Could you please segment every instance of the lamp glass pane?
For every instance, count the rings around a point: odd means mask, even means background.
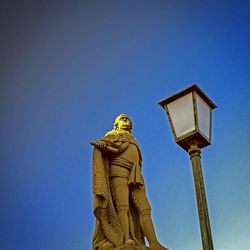
[[[196,93],[195,92],[197,106],[198,122],[198,126],[200,131],[210,140],[210,115],[211,109],[207,103]]]
[[[167,105],[167,106],[170,116],[175,132],[177,138],[195,130],[194,114],[192,93],[190,93],[168,104]]]

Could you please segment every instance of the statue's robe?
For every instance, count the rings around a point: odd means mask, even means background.
[[[93,153],[93,181],[92,185],[93,193],[93,211],[96,217],[96,221],[92,244],[93,250],[98,250],[102,249],[102,246],[108,243],[111,249],[119,246],[124,245],[124,234],[117,215],[112,195],[112,188],[110,183],[109,172],[110,160],[112,157],[111,153],[95,147]],[[129,203],[129,225],[131,238],[134,240],[137,246],[145,245],[143,233],[140,227],[139,218],[139,214],[131,200]],[[115,134],[111,133],[106,135],[100,140],[106,142],[108,146],[118,148],[123,143],[129,142],[136,145],[140,158],[140,165],[141,163],[141,155],[138,144],[133,136],[129,134]]]

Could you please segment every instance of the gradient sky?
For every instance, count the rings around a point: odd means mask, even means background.
[[[101,137],[112,128],[114,118],[120,113],[126,113],[132,118],[134,126],[133,132],[140,144],[143,157],[143,174],[145,178],[149,199],[152,205],[152,214],[159,240],[172,250],[200,250],[201,244],[192,174],[188,155],[174,142],[166,116],[157,102],[195,82],[219,106],[213,113],[213,132],[212,145],[202,150],[202,162],[215,250],[248,250],[250,243],[250,152],[249,148],[250,138],[250,67],[250,5],[245,1],[175,1],[171,0],[117,1],[52,0],[42,1],[6,1],[0,3],[0,129],[1,150],[0,155],[1,177],[0,250],[90,250],[95,218],[92,212],[91,169],[92,147],[88,143]]]

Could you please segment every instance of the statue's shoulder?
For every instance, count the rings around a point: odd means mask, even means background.
[[[116,135],[116,131],[115,130],[111,130],[109,131],[105,134],[103,138],[114,138]]]
[[[112,131],[107,132],[101,140],[105,141],[120,142],[136,142],[136,140],[132,134],[128,133],[118,133],[114,130],[110,130]]]
[[[108,132],[99,140],[107,142],[109,145],[114,146],[114,144],[118,141],[117,138],[118,138],[116,133],[112,130]]]
[[[129,142],[138,144],[135,138],[132,134],[124,134],[122,137],[124,141],[128,141]]]
[[[126,142],[128,142],[136,145],[138,148],[139,150],[139,145],[137,141],[134,136],[130,133],[117,133],[117,131],[113,130],[111,130],[106,133],[103,138],[100,139],[100,140],[111,143],[112,144],[118,144]]]

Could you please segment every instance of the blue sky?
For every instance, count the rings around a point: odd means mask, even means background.
[[[250,158],[249,144],[250,140],[250,76],[249,71],[250,45],[249,20],[250,7],[247,1],[98,1],[52,1],[3,1],[0,6],[0,65],[0,95],[1,109],[0,129],[1,149],[0,154],[2,199],[0,221],[1,225],[0,248],[4,250],[90,250],[95,217],[92,213],[91,170],[92,148],[88,142],[98,139],[111,129],[115,117],[120,113],[126,113],[132,118],[134,125],[133,132],[140,144],[143,156],[143,171],[156,229],[160,241],[173,250],[201,250],[200,236],[192,175],[189,157],[174,141],[164,112],[158,104],[159,101],[195,82],[218,106],[213,115],[212,145],[202,150],[202,162],[215,249],[226,250],[247,250],[250,243],[250,186],[249,182],[250,172],[249,164]]]

